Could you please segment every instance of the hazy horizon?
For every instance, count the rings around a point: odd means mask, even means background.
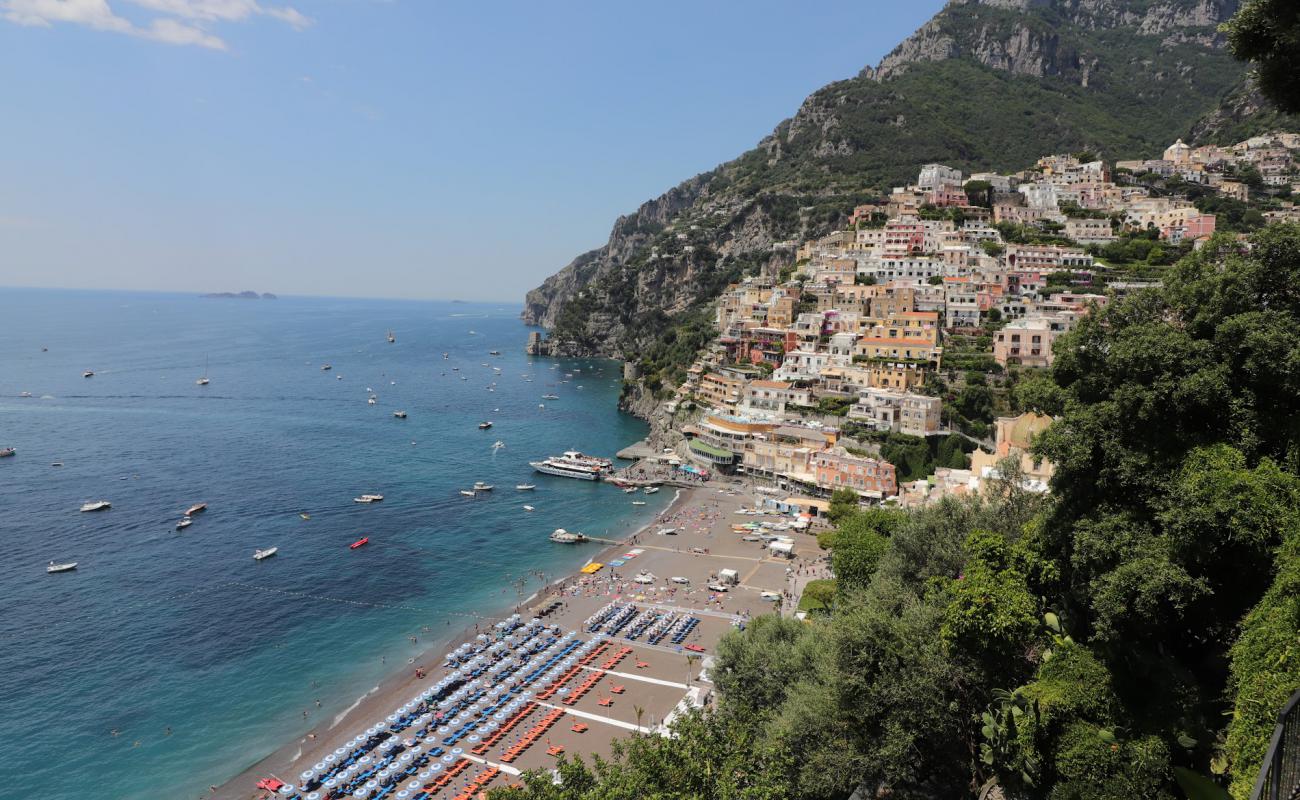
[[[0,141],[0,286],[205,292],[254,290],[282,295],[441,299],[513,303],[575,256],[605,242],[616,216],[753,146],[812,91],[874,63],[942,5],[832,2],[808,7],[771,2],[614,8],[590,1],[560,9],[517,3],[507,9],[380,0],[332,0],[308,5],[254,0],[0,0],[0,99],[12,112]],[[844,24],[845,18],[864,21],[853,47],[798,47],[798,32]]]

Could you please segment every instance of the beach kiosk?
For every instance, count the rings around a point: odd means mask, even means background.
[[[723,569],[719,571],[718,576],[720,582],[726,585],[738,585],[739,579],[738,572],[733,569]]]

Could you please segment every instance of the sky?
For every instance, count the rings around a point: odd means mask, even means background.
[[[873,64],[941,7],[943,0],[785,0],[659,0],[655,2],[464,0],[0,0],[0,286],[131,289],[191,292],[255,290],[280,294],[522,301],[524,293],[580,253],[605,243],[616,216],[755,145],[817,88]]]

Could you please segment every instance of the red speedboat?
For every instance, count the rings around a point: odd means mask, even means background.
[[[365,545],[369,542],[369,537],[364,537],[350,545],[350,549],[357,549]]]

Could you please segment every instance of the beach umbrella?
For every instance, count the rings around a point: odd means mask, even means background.
[[[441,760],[445,763],[450,764],[455,760],[453,755],[444,755]]]
[[[314,770],[306,770],[300,774],[300,780],[305,782],[310,780],[315,774]]]
[[[337,760],[337,756],[332,753],[323,756],[323,761],[330,765]]]
[[[365,765],[371,763],[374,759],[369,755],[365,755],[358,760],[360,764]]]
[[[320,796],[319,792],[312,792],[307,794],[305,800],[319,800]]]
[[[428,771],[431,775],[440,771],[443,770],[442,764],[434,762],[436,763],[431,764]]]

